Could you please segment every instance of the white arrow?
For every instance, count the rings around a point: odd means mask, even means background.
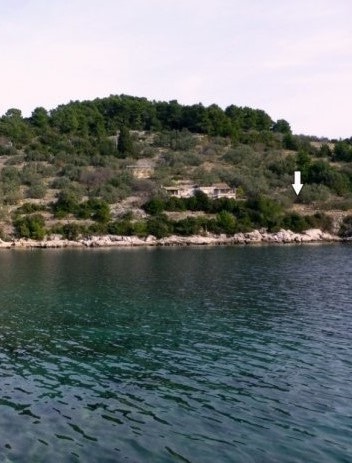
[[[301,172],[299,171],[295,171],[294,174],[294,182],[292,185],[293,188],[297,196],[300,192],[303,186],[303,185],[301,182]]]

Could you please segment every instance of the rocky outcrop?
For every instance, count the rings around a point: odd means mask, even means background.
[[[150,236],[144,238],[140,238],[136,236],[117,236],[113,235],[95,236],[74,241],[63,239],[58,235],[53,235],[41,241],[25,239],[19,239],[11,241],[4,241],[0,240],[0,248],[10,249],[33,248],[86,248],[121,247],[162,246],[200,246],[246,244],[276,244],[303,243],[336,242],[342,240],[338,236],[327,233],[319,229],[311,229],[301,233],[295,233],[289,230],[281,230],[274,233],[270,233],[263,229],[245,233],[238,233],[234,235],[218,235],[210,234],[204,235],[186,236],[188,237],[174,235],[160,239]]]

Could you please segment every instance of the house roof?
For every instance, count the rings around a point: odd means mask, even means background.
[[[225,183],[215,183],[217,184],[212,184],[211,187],[218,189],[232,189]]]

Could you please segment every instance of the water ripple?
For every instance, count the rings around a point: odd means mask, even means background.
[[[44,462],[189,462],[193,463],[228,462],[262,463],[289,462],[332,463],[352,461],[352,370],[351,351],[352,331],[351,266],[352,250],[350,246],[281,247],[159,250],[82,251],[17,253],[1,253],[0,263],[6,271],[0,284],[0,457],[9,461]]]

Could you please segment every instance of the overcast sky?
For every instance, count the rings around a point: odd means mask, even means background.
[[[352,25],[352,0],[78,0],[0,0],[0,115],[13,106],[20,109],[26,117],[36,106],[43,106],[49,109],[72,100],[90,99],[121,93],[161,100],[177,99],[180,103],[189,104],[201,102],[206,105],[216,103],[224,108],[230,104],[265,109],[274,120],[283,118],[289,121],[295,133],[343,138],[352,136]]]

